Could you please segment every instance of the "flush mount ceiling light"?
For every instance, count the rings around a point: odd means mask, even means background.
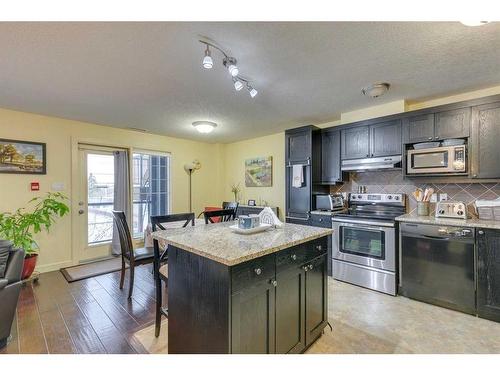
[[[463,25],[467,26],[471,26],[471,27],[484,25],[490,22],[491,21],[460,21]]]
[[[212,132],[217,126],[217,124],[213,122],[207,121],[196,121],[192,123],[192,124],[198,132],[206,134]]]
[[[239,75],[240,72],[238,67],[236,58],[230,56],[221,48],[211,42],[204,40],[200,40],[198,41],[206,46],[205,53],[202,63],[204,68],[209,69],[213,68],[213,60],[211,56],[210,49],[211,47],[216,50],[220,52],[223,56],[222,63],[229,73],[232,78],[233,83],[236,91],[241,91],[245,82],[249,93],[253,99],[257,95],[258,91],[249,84],[249,79],[243,78]]]
[[[385,94],[389,89],[391,84],[387,83],[376,83],[362,89],[361,92],[362,90],[363,95],[373,97],[371,98],[376,98],[381,96]]]

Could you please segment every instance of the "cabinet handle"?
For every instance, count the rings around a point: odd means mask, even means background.
[[[309,270],[312,270],[313,269],[313,265],[311,264],[308,266]]]
[[[428,140],[432,140],[433,138],[434,137],[429,137]]]
[[[296,254],[292,254],[291,257],[292,261],[295,261],[297,258]]]
[[[257,268],[255,269],[254,270],[255,274],[257,275],[261,275],[262,271],[261,268]]]
[[[480,230],[478,232],[479,235],[483,235],[484,233],[484,231]]]
[[[473,177],[476,178],[477,176],[477,174],[474,174]]]
[[[438,137],[437,135],[435,138],[436,140],[440,138]]]
[[[317,245],[316,248],[319,252],[320,251],[322,250],[322,245]]]
[[[272,280],[270,281],[273,286],[276,287],[278,283],[277,282],[276,280]]]
[[[306,273],[309,269],[308,265],[306,265],[301,268],[303,269]]]

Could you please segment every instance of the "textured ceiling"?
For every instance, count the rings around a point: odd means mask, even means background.
[[[228,142],[272,133],[300,125],[334,120],[343,112],[401,99],[417,100],[500,84],[500,23],[495,23],[473,28],[456,23],[361,23],[357,22],[303,23],[166,23],[0,23],[0,107],[126,128],[142,128],[154,133],[215,142]],[[211,38],[237,58],[241,74],[251,79],[260,94],[252,100],[245,89],[236,93],[228,74],[220,63],[218,55],[214,52],[215,64],[212,70],[202,69],[201,62],[204,48],[198,41],[199,35]],[[375,81],[387,81],[393,85],[386,96],[375,100],[361,96],[360,88]],[[217,121],[218,127],[211,135],[199,135],[191,125],[196,120]]]

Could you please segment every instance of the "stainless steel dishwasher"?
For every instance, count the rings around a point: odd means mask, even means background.
[[[401,223],[400,228],[401,243],[400,250],[400,286],[399,291],[401,295],[422,301],[468,313],[475,314],[476,301],[475,294],[476,290],[475,269],[475,234],[473,228],[457,226],[445,226],[409,223]]]

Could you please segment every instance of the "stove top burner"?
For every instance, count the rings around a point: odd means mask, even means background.
[[[351,220],[360,219],[360,220],[365,219],[389,222],[394,222],[396,217],[405,213],[406,201],[405,194],[396,193],[380,194],[359,194],[351,193],[349,196],[347,212],[335,214],[334,217],[341,217],[350,218]]]

